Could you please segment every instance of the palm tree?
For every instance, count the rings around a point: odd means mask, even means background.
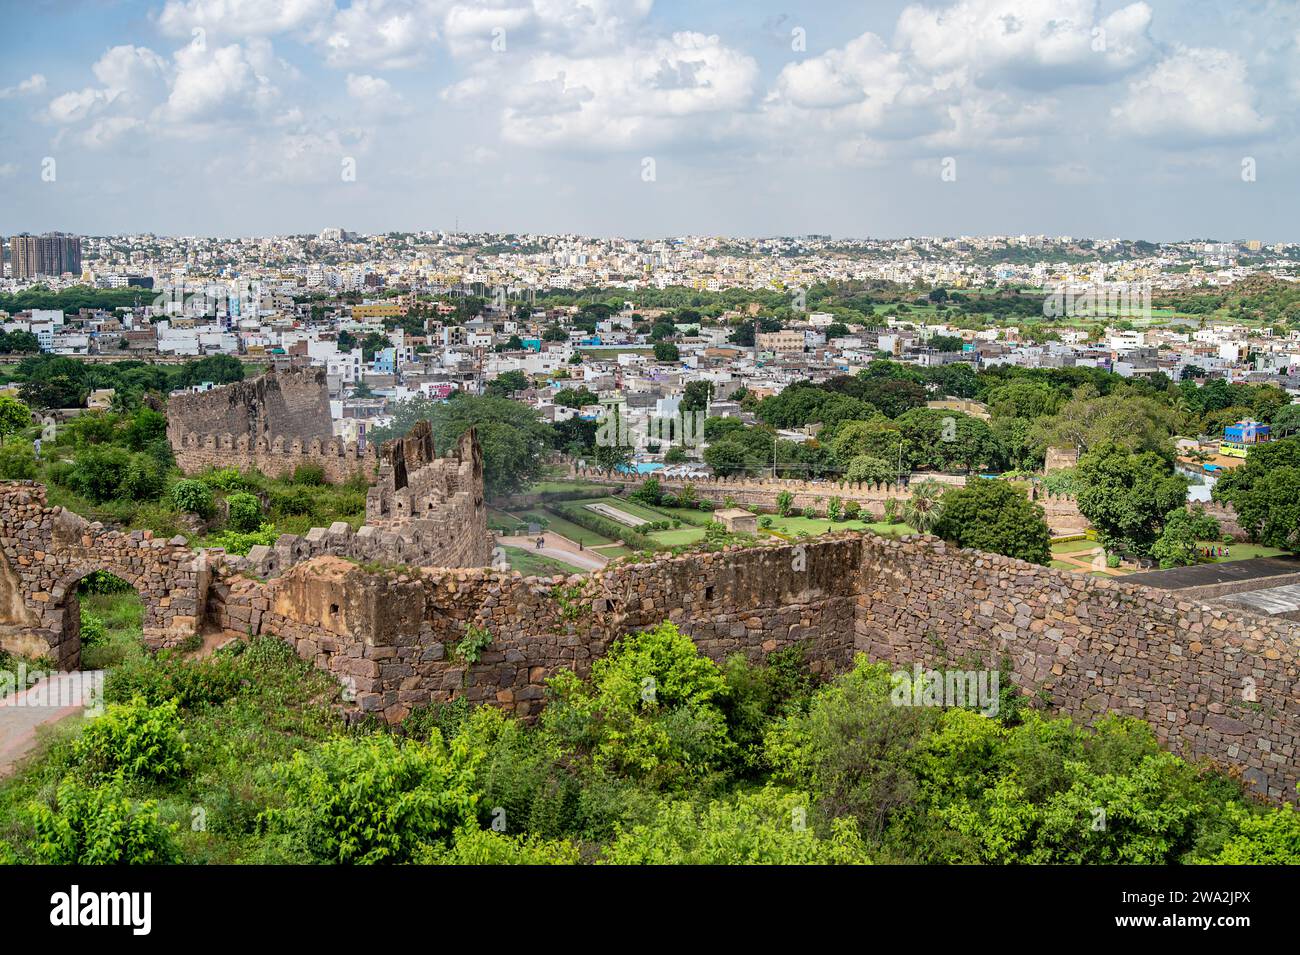
[[[902,514],[904,521],[921,533],[930,534],[939,521],[942,511],[942,489],[939,483],[933,479],[927,479],[915,487],[910,497],[903,505]]]

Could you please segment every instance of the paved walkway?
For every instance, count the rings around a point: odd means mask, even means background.
[[[540,549],[536,547],[536,536],[499,537],[498,542],[503,545],[520,548],[531,553],[556,559],[586,570],[598,570],[608,562],[608,558],[588,548],[580,549],[578,544],[554,532],[547,531],[540,535],[544,538],[544,546]]]
[[[38,741],[38,730],[85,711],[85,701],[95,679],[102,688],[103,670],[53,674],[24,691],[0,699],[0,777],[7,775],[20,760],[36,748]]]

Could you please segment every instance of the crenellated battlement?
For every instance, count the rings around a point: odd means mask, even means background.
[[[172,448],[179,467],[188,474],[195,474],[211,468],[236,467],[242,470],[255,469],[271,477],[291,476],[295,469],[304,465],[318,465],[323,468],[328,483],[344,483],[361,475],[368,481],[374,477],[377,457],[372,449],[336,439],[306,438],[283,435],[256,437],[228,432],[190,432],[184,434]]]

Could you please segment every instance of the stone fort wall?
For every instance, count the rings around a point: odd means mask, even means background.
[[[493,539],[487,527],[487,510],[484,496],[482,451],[473,428],[464,433],[446,457],[436,457],[430,425],[422,420],[403,438],[384,443],[377,482],[367,492],[366,524],[355,530],[346,522],[336,522],[328,528],[315,527],[302,535],[282,534],[273,546],[255,545],[246,558],[222,556],[225,565],[263,578],[275,576],[307,560],[326,555],[397,565],[452,567],[486,566],[492,561]]]
[[[240,576],[219,581],[209,589],[208,616],[231,634],[274,633],[294,644],[299,654],[353,687],[359,709],[398,721],[415,705],[461,697],[505,707],[528,718],[541,710],[545,681],[562,667],[585,673],[616,637],[666,621],[674,621],[714,660],[739,651],[753,657],[795,642],[805,643],[815,669],[825,674],[846,669],[856,651],[901,667],[997,668],[1004,660],[1022,691],[1082,720],[1113,712],[1144,718],[1173,751],[1238,769],[1256,790],[1274,800],[1293,796],[1300,773],[1300,628],[1288,621],[1185,599],[1177,594],[1079,575],[946,545],[934,538],[889,539],[851,532],[800,544],[765,545],[619,565],[586,576],[529,579],[488,569],[375,573],[329,556],[302,564],[267,585]],[[494,639],[477,664],[458,661],[453,650],[471,624],[488,629]]]
[[[918,482],[910,486],[891,483],[874,484],[862,482],[817,482],[783,479],[757,479],[726,477],[700,479],[670,478],[656,475],[665,491],[678,493],[688,484],[692,486],[698,498],[720,505],[730,497],[741,507],[755,506],[764,511],[776,511],[778,495],[786,491],[793,496],[792,508],[798,512],[810,506],[823,516],[832,497],[839,497],[843,502],[856,501],[864,512],[879,520],[883,517],[885,502],[890,499],[907,499]],[[1044,518],[1054,533],[1061,534],[1085,530],[1091,524],[1081,515],[1074,497],[1040,491],[1033,501],[1044,508]],[[638,486],[650,475],[612,474],[592,469],[570,468],[569,473],[572,478],[617,485]],[[937,474],[933,478],[945,486],[965,486],[965,476]]]
[[[377,461],[374,452],[333,438],[325,369],[314,367],[269,372],[255,379],[233,383],[206,392],[173,394],[167,403],[168,440],[181,469],[191,475],[216,466],[258,470],[272,477],[289,476],[300,465],[320,466],[331,483],[343,483],[356,477],[372,479]]]

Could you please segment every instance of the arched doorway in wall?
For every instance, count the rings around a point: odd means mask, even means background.
[[[101,566],[84,566],[76,569],[65,576],[53,593],[61,598],[55,631],[52,637],[52,655],[60,670],[105,669],[143,652],[142,635],[151,611],[138,592],[131,576],[123,571]]]
[[[77,614],[81,647],[81,668],[87,670],[108,669],[144,652],[143,638],[144,602],[130,583],[107,571],[92,571],[81,579],[71,597],[79,605]]]

